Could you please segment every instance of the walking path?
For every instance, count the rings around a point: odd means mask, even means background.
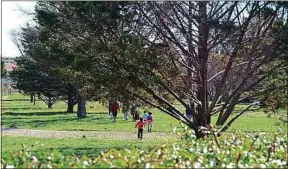
[[[27,137],[48,138],[80,138],[84,137],[88,138],[101,139],[105,138],[106,139],[130,140],[137,139],[136,132],[135,133],[127,132],[104,131],[63,131],[43,130],[22,129],[14,128],[2,128],[2,136],[23,136]],[[144,133],[144,138],[147,139],[164,138],[162,139],[170,138],[174,138],[177,136],[173,133],[167,133],[153,132],[151,133]]]

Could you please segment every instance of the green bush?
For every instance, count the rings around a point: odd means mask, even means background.
[[[37,147],[45,145],[38,144],[29,148],[23,146],[23,149],[18,152],[10,152],[10,156],[6,159],[2,159],[2,168],[88,168],[169,168],[198,168],[202,167],[209,168],[287,168],[287,138],[286,133],[280,132],[272,134],[265,133],[251,134],[241,133],[225,134],[217,139],[212,135],[202,139],[196,140],[191,132],[184,127],[184,131],[176,132],[183,138],[179,142],[169,145],[165,145],[151,149],[146,151],[136,148],[118,150],[112,149],[106,152],[102,152],[98,157],[91,159],[85,156],[77,157],[74,153],[70,156],[65,156],[55,149],[50,152],[37,152]]]

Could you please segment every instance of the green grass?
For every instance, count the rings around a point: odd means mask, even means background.
[[[2,105],[2,127],[11,127],[42,130],[91,131],[115,131],[136,132],[135,125],[131,118],[127,121],[123,120],[123,114],[119,113],[117,123],[112,123],[112,120],[108,118],[107,108],[96,102],[88,102],[87,107],[87,118],[78,119],[75,112],[70,114],[66,113],[66,102],[59,102],[53,105],[53,109],[48,109],[46,104],[43,101],[37,100],[35,105],[29,101],[29,96],[25,96],[18,94],[11,95],[2,95],[3,100]],[[81,138],[70,138],[68,139],[52,138],[14,137],[10,136],[2,136],[2,148],[3,156],[7,156],[9,148],[14,151],[20,148],[21,144],[30,145],[39,142],[44,143],[43,151],[53,148],[58,149],[65,154],[70,154],[74,152],[79,155],[84,154],[92,157],[101,151],[111,148],[120,148],[135,146],[146,149],[167,143],[167,141],[176,140],[179,138],[164,137],[151,140],[145,140],[140,141],[130,140],[121,140]],[[261,109],[254,111],[250,111],[242,115],[231,127],[227,132],[241,131],[246,132],[256,132],[260,131],[267,132],[276,132],[280,126],[283,129],[287,130],[287,126],[285,126],[283,122],[279,122],[276,118],[267,118],[266,114]],[[153,131],[168,133],[172,132],[173,128],[180,126],[178,121],[156,109],[151,109],[155,120]],[[246,107],[248,105],[237,105],[235,112]],[[182,111],[185,109],[179,105],[175,105]],[[217,116],[213,116],[212,122],[216,121]],[[286,112],[286,110],[281,110],[282,114]],[[76,111],[77,106],[75,106],[73,111]]]
[[[70,155],[74,153],[79,156],[84,154],[92,158],[100,154],[101,151],[105,151],[112,147],[116,149],[130,148],[133,146],[143,149],[149,149],[153,147],[158,146],[165,144],[172,143],[170,142],[176,140],[172,138],[166,139],[165,138],[156,140],[150,139],[136,140],[121,140],[103,139],[81,138],[67,138],[63,139],[57,138],[44,138],[22,137],[6,136],[2,136],[2,155],[4,158],[8,156],[10,151],[14,152],[21,149],[23,145],[30,147],[33,145],[39,144],[37,151],[41,151],[46,152],[52,149],[57,149],[65,155]],[[40,145],[43,144],[43,146]]]
[[[135,125],[131,118],[127,121],[123,119],[123,113],[119,113],[118,116],[117,123],[112,123],[112,120],[108,118],[107,108],[98,103],[88,102],[87,107],[87,118],[77,119],[76,112],[69,114],[71,113],[65,113],[66,109],[66,103],[62,102],[59,102],[53,105],[53,109],[48,109],[46,105],[41,101],[37,101],[35,106],[27,100],[28,101],[22,101],[14,100],[14,97],[19,98],[19,95],[10,95],[8,98],[14,101],[3,101],[3,105],[2,124],[5,127],[12,127],[32,129],[49,130],[73,130],[92,131],[96,130],[103,131],[125,131],[130,132],[135,131],[134,125]],[[174,126],[179,125],[178,121],[165,114],[153,109],[154,114],[155,124],[153,130],[156,132],[171,132]],[[29,99],[29,95],[22,98]],[[76,111],[77,106],[73,107]]]
[[[117,123],[112,123],[112,120],[108,118],[107,112],[107,108],[96,102],[88,102],[87,107],[87,118],[78,119],[75,112],[70,114],[66,113],[66,103],[61,101],[53,105],[53,109],[48,109],[46,104],[42,101],[37,100],[35,105],[29,102],[29,96],[25,96],[18,94],[6,95],[10,101],[2,101],[2,123],[3,127],[13,127],[30,129],[49,130],[64,130],[69,131],[73,130],[88,131],[122,131],[131,132],[135,131],[134,124],[131,118],[127,121],[123,120],[123,114],[119,112]],[[279,127],[287,129],[283,122],[279,122],[275,117],[268,118],[262,109],[255,111],[250,111],[242,115],[239,119],[234,122],[228,132],[237,130],[251,132],[262,131],[273,132],[277,131]],[[151,109],[155,120],[153,131],[158,132],[171,132],[175,126],[179,126],[179,122],[173,118],[156,109]],[[235,112],[246,107],[248,105],[237,105]],[[212,122],[215,123],[217,115],[212,117]],[[184,111],[183,107],[176,105],[180,110]],[[77,106],[73,107],[76,111]],[[283,108],[282,112],[285,112]]]

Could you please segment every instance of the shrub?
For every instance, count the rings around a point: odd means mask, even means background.
[[[121,150],[111,149],[106,152],[102,152],[98,157],[91,159],[85,156],[77,157],[74,153],[70,156],[65,156],[55,149],[48,152],[31,151],[39,146],[39,144],[31,149],[24,146],[18,153],[10,152],[10,157],[2,160],[2,168],[89,168],[169,168],[198,168],[202,167],[209,168],[287,168],[287,138],[286,133],[280,132],[272,134],[265,133],[251,134],[242,133],[226,134],[221,137],[217,140],[219,144],[216,143],[216,139],[212,136],[207,137],[203,139],[196,140],[190,131],[186,128],[182,131],[176,132],[183,138],[179,142],[154,148],[150,150],[143,150],[133,147],[130,149],[123,149]]]

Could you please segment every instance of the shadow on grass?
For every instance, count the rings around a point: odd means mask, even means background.
[[[18,106],[20,107],[6,107],[1,109],[4,110],[16,111],[23,110],[37,110],[41,109],[39,110],[43,109],[47,109],[48,108],[34,107],[29,107],[28,106],[26,107],[27,106],[23,107]]]
[[[13,110],[16,111],[17,109],[21,110],[20,109],[26,110],[24,109],[28,110],[29,109],[33,110],[30,108],[29,108],[11,108],[7,109],[12,111],[8,111],[4,113],[3,114],[3,115],[20,116],[42,116],[59,115],[70,115],[75,114],[76,117],[77,113],[78,112],[68,113],[66,111],[62,111],[54,112],[53,111],[49,112],[46,111],[40,112],[41,111],[37,112],[30,112],[24,113],[18,112],[13,112]],[[104,114],[108,114],[105,112],[88,112],[86,113],[90,115],[93,114],[102,114],[100,115]],[[34,108],[36,109],[41,110],[40,108]],[[43,110],[45,110],[44,108]]]
[[[103,115],[99,115],[95,114],[88,116],[85,118],[78,118],[76,114],[77,113],[73,114],[64,112],[46,112],[26,113],[17,113],[7,112],[3,117],[2,121],[2,125],[7,126],[5,127],[27,128],[23,126],[29,126],[29,128],[34,128],[43,127],[49,125],[53,125],[53,124],[57,125],[61,124],[65,125],[65,123],[75,121],[73,122],[78,122],[100,124],[116,124],[112,123],[112,119],[108,119],[108,117],[104,117]],[[18,117],[16,116],[21,116],[25,117],[34,116],[44,117],[46,116],[48,117],[48,115],[66,115],[57,117],[49,116],[50,117],[52,118],[48,119],[42,119],[40,120],[36,118],[38,117],[28,118],[24,118]],[[118,119],[117,123],[129,123],[129,121],[125,121]],[[89,129],[87,130],[82,130],[85,131],[89,131]],[[6,116],[6,115],[10,115],[11,116]]]
[[[12,99],[14,100],[10,99],[2,99],[2,101],[29,101],[30,103],[30,100],[28,99]],[[39,101],[41,100],[36,100],[36,102]]]
[[[74,113],[69,113],[61,111],[59,112],[31,112],[23,113],[9,112],[5,112],[4,115],[19,116],[42,116],[57,115],[72,114]]]

